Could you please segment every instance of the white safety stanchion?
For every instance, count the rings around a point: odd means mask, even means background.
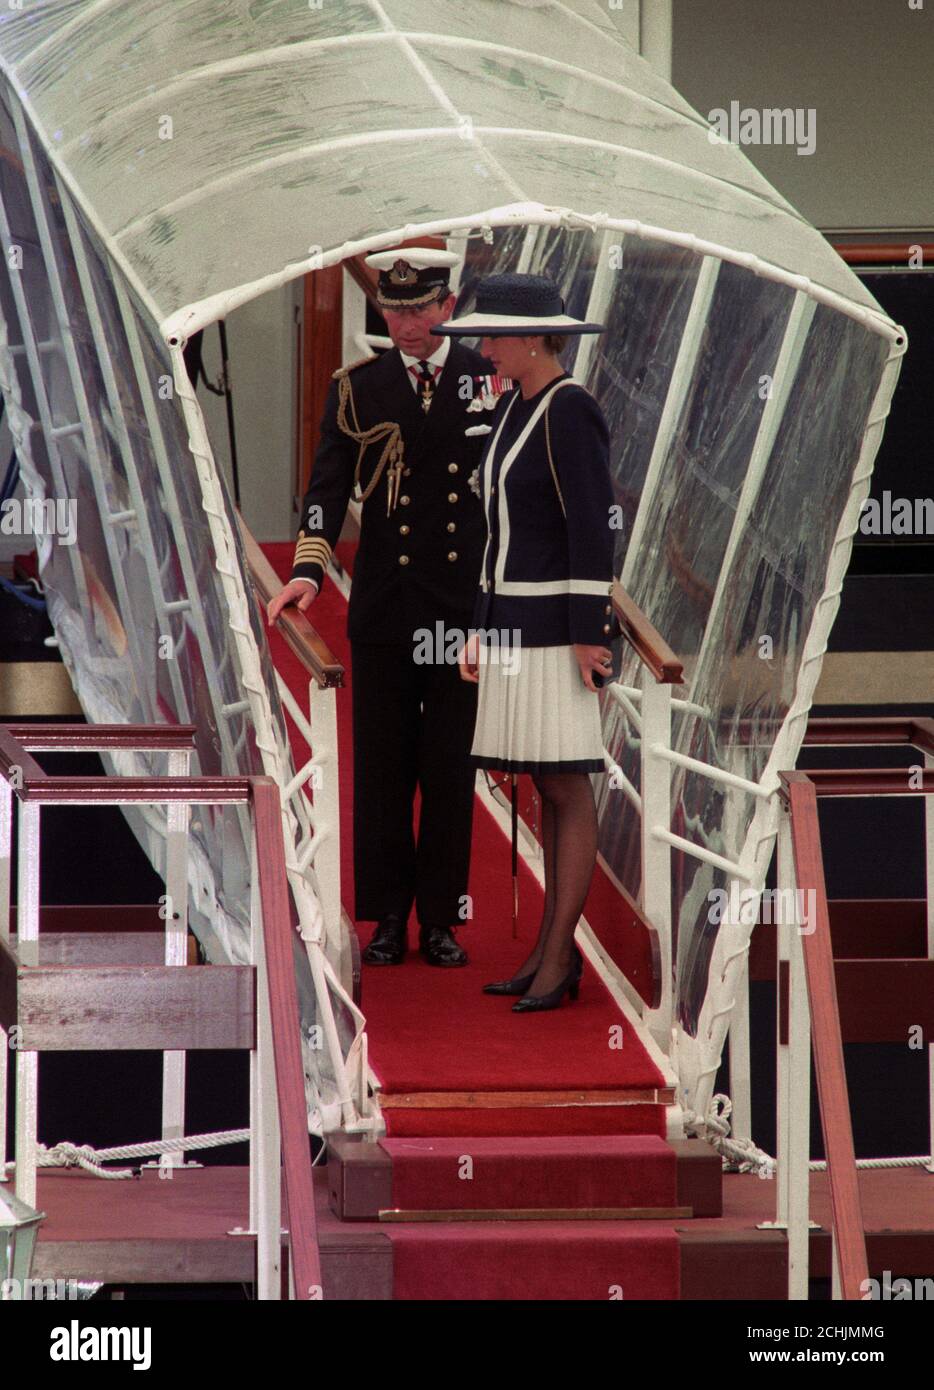
[[[673,1013],[671,879],[671,848],[669,840],[654,832],[671,833],[671,770],[669,762],[653,753],[654,746],[671,747],[671,685],[656,681],[648,666],[642,665],[641,797],[642,801],[642,911],[658,934],[661,977],[661,996],[658,1008],[645,1013],[647,1026],[667,1057],[671,1053]]]

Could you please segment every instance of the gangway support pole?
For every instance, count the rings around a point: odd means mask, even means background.
[[[250,1056],[250,1229],[256,1236],[256,1296],[259,1301],[273,1301],[281,1298],[281,1199],[280,1132],[268,980],[263,934],[262,906],[260,894],[258,852],[254,827],[251,846],[251,961],[256,973],[256,1044]]]
[[[187,961],[188,893],[188,835],[190,820],[190,806],[186,803],[176,802],[167,805],[166,857],[165,950],[164,960],[167,966],[185,966]],[[184,1051],[166,1051],[163,1058],[162,1139],[180,1139],[185,1131],[186,1055]],[[170,753],[168,759],[169,776],[188,776],[190,756],[188,751]],[[164,1153],[160,1156],[160,1168],[184,1166],[184,1151]]]
[[[734,1136],[752,1139],[750,1036],[749,993],[749,956],[746,952],[736,983],[735,1002],[731,1018],[729,1036],[730,1096],[732,1103],[732,1132]]]
[[[18,802],[18,851],[17,954],[22,964],[38,965],[40,873],[40,806],[37,802]],[[15,1133],[16,1195],[31,1207],[36,1206],[38,1102],[38,1052],[21,1048],[16,1052],[16,1090]]]
[[[642,907],[647,919],[657,932],[660,952],[661,994],[658,1008],[647,1013],[646,1022],[655,1040],[667,1056],[671,1054],[673,997],[672,958],[671,849],[669,842],[652,833],[657,828],[670,833],[671,819],[671,764],[651,751],[657,745],[667,749],[671,742],[671,685],[657,681],[647,666],[642,667],[641,795],[642,799],[641,835],[642,881]]]
[[[928,959],[934,959],[934,804],[927,794],[924,798],[925,839],[926,929],[926,952]],[[928,1171],[934,1174],[934,1039],[928,1043],[928,1080],[929,1120]],[[934,754],[926,752],[924,756],[924,766],[926,771],[934,770]]]

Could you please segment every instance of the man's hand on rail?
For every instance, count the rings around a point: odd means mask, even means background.
[[[270,601],[267,607],[267,616],[269,625],[273,625],[284,608],[293,603],[302,613],[307,610],[316,596],[318,591],[315,585],[305,580],[293,580],[286,584],[277,596]]]

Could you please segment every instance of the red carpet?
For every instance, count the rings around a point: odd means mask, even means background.
[[[388,1224],[386,1229],[394,1247],[394,1298],[401,1300],[526,1300],[545,1301],[677,1299],[679,1287],[679,1246],[674,1230],[654,1221],[570,1222],[428,1224],[405,1228]]]
[[[500,1107],[487,1109],[475,1107],[429,1109],[384,1108],[383,1115],[389,1136],[460,1136],[465,1137],[499,1135],[525,1136],[650,1134],[665,1137],[665,1107],[652,1103],[613,1105],[575,1105]]]
[[[520,916],[518,941],[511,940],[511,879],[508,841],[484,807],[476,803],[471,880],[475,919],[460,930],[459,938],[472,957],[467,968],[445,971],[426,965],[413,950],[403,967],[364,968],[362,1006],[367,1018],[370,1060],[386,1092],[494,1090],[652,1090],[665,1082],[594,973],[586,969],[578,1002],[543,1015],[512,1015],[511,1000],[482,995],[482,983],[511,974],[533,943],[541,911],[542,891],[526,866],[520,863]],[[342,778],[341,825],[343,864],[352,865],[352,833],[349,645],[346,640],[344,599],[328,582],[310,611],[315,626],[348,670],[348,688],[338,696]],[[271,634],[274,663],[301,701],[306,679],[300,666],[277,633]],[[279,575],[287,575],[291,559],[290,544],[263,546]],[[352,886],[345,871],[342,896],[349,911],[352,907]],[[410,943],[417,947],[417,924],[409,926]],[[371,927],[361,927],[361,946],[369,939]],[[304,755],[304,744],[295,748],[296,759]]]
[[[665,1106],[653,1094],[665,1081],[593,972],[585,968],[579,1001],[543,1015],[513,1016],[510,1000],[482,995],[483,982],[511,974],[534,942],[543,898],[532,873],[521,863],[519,939],[511,937],[511,884],[508,840],[480,802],[476,802],[471,877],[474,919],[458,933],[472,960],[467,968],[445,971],[425,965],[414,950],[402,967],[364,968],[362,1006],[367,1019],[370,1061],[382,1084],[388,1148],[393,1157],[394,1204],[401,1207],[463,1210],[519,1207],[674,1206],[675,1153],[664,1144]],[[548,1300],[673,1299],[679,1295],[679,1250],[673,1227],[664,1221],[472,1222],[386,1224],[394,1253],[394,1298],[413,1300]],[[342,898],[352,912],[352,765],[349,645],[346,638],[346,604],[334,586],[327,582],[308,616],[347,670],[345,690],[338,695],[341,791]],[[307,707],[307,676],[276,632],[270,634],[274,662],[303,708]],[[392,1104],[410,1092],[455,1093],[444,1108]],[[284,544],[263,547],[280,576],[289,574],[292,546]],[[476,1162],[474,1182],[457,1179],[457,1159],[465,1148]],[[560,1104],[543,1105],[529,1092],[562,1092]],[[488,1104],[495,1093],[527,1093],[502,1106]],[[632,950],[634,974],[643,973],[644,944]],[[307,753],[290,726],[296,762]],[[410,948],[417,945],[417,924],[409,922]],[[361,929],[361,946],[370,938],[367,925]],[[624,911],[619,931],[628,931]]]
[[[660,1139],[649,1137],[510,1138],[471,1138],[466,1150],[462,1139],[383,1139],[380,1146],[392,1156],[392,1206],[404,1210],[464,1210],[489,1211],[506,1209],[671,1207],[677,1205],[676,1153]]]

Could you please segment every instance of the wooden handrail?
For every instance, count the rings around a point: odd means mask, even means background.
[[[934,793],[934,768],[924,769],[917,766],[913,772],[907,767],[900,768],[807,769],[806,775],[813,783],[819,795],[850,797],[886,795],[910,796]],[[912,780],[909,786],[909,775]]]
[[[20,724],[12,722],[3,726],[22,747],[31,751],[96,751],[111,748],[119,748],[131,751],[188,751],[194,748],[195,725],[67,724]]]
[[[660,684],[682,684],[684,679],[683,665],[646,616],[618,582],[614,582],[611,592],[613,609],[623,631],[623,635]]]
[[[274,1054],[285,1196],[288,1214],[289,1246],[295,1300],[312,1300],[323,1296],[307,1118],[307,1107],[299,1027],[299,1008],[292,953],[292,932],[285,862],[280,791],[270,777],[250,778],[256,838],[260,900]]]
[[[20,794],[24,786],[30,782],[38,782],[45,778],[45,772],[14,735],[8,726],[0,725],[0,774]]]
[[[902,242],[854,242],[830,239],[830,244],[848,265],[901,263],[907,262],[910,247],[920,247],[925,266],[934,264],[934,243],[914,239],[908,237]]]
[[[187,803],[191,805],[244,803],[249,797],[249,778],[241,776],[176,777],[62,776],[45,774],[40,778],[25,775],[20,786],[13,789],[22,801],[43,804],[99,804],[103,805]]]
[[[847,716],[813,718],[809,720],[803,740],[804,744],[815,746],[860,745],[911,745],[924,752],[934,754],[934,719],[905,716],[863,718]]]
[[[320,688],[343,686],[344,680],[344,667],[333,654],[302,612],[290,604],[279,616],[277,623],[284,638],[298,659],[309,672]],[[242,541],[254,588],[265,618],[265,607],[282,589],[282,583],[259,545],[238,513],[238,519]]]
[[[832,1216],[842,1296],[846,1300],[861,1300],[868,1280],[868,1264],[840,1024],[827,897],[817,811],[817,789],[805,772],[782,773],[783,793],[789,807],[797,888],[815,891],[813,929],[801,935],[810,1012],[811,1030],[821,1120],[831,1194]]]

